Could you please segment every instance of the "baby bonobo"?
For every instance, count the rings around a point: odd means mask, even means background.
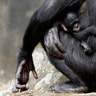
[[[55,32],[58,36],[58,28],[59,24],[63,29],[63,31],[69,33],[67,34],[72,34],[73,36],[73,33],[79,32],[80,30],[80,25],[79,21],[78,16],[75,12],[70,11],[66,13],[64,17],[64,19],[62,23],[60,22],[56,22],[53,27],[53,28],[50,29],[47,35],[47,37],[49,33],[49,35],[53,35],[53,38],[56,38],[54,35]],[[81,48],[85,48],[84,49],[85,54],[90,55],[92,52],[92,50],[89,46],[86,41],[79,39],[77,35],[74,35],[75,38],[82,43],[79,44],[83,47]],[[53,42],[54,43],[56,39],[54,39]],[[56,37],[58,38],[60,37]],[[51,39],[50,41],[52,41]],[[46,36],[45,37],[46,39]],[[51,53],[52,55],[52,52]]]
[[[76,13],[74,12],[69,12],[65,15],[64,20],[64,24],[66,27],[68,31],[68,33],[73,34],[71,33],[78,32],[80,31],[80,25],[78,17]],[[82,40],[81,41],[80,39],[81,43],[80,45],[84,48],[84,52],[89,55],[90,54],[92,53],[92,50],[87,43],[88,42],[86,42]],[[75,35],[76,39],[78,39],[79,40],[77,35],[76,37]],[[65,29],[65,31],[66,31],[66,30]]]

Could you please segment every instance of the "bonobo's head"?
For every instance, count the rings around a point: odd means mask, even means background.
[[[65,17],[64,20],[64,24],[69,31],[78,32],[80,30],[80,26],[78,17],[76,13],[72,12],[68,12]]]

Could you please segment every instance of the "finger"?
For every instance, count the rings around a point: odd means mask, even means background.
[[[33,75],[35,79],[38,79],[38,76],[36,71],[34,70],[32,70]]]
[[[19,92],[19,89],[16,88],[16,85],[13,89],[12,87],[12,93],[16,93]]]
[[[20,63],[21,66],[25,65],[26,60],[24,60],[26,59],[22,60],[21,65]]]
[[[50,55],[52,55],[58,58],[63,58],[63,55],[56,47],[55,45],[52,49],[47,49],[50,51],[48,51]]]
[[[26,60],[22,60],[22,61],[17,69],[16,76],[17,79],[20,83],[20,81],[25,82],[26,81],[27,83],[28,75],[29,71],[27,67],[29,66],[25,66],[26,62]],[[25,75],[25,76],[24,77],[24,75]]]
[[[13,94],[14,93],[16,93],[20,91],[20,89],[24,89],[23,88],[25,89],[26,88],[27,90],[26,85],[20,85],[17,79],[16,78],[12,89]]]
[[[32,72],[33,75],[35,79],[38,79],[38,76],[36,70],[35,72],[35,67],[32,60],[29,62],[29,67]]]
[[[56,57],[59,58],[63,58],[63,54],[58,51],[54,50],[52,50],[52,54]]]
[[[50,41],[49,37],[48,39],[46,35],[44,38],[44,44],[47,48],[48,45],[49,47]]]
[[[60,42],[59,41],[56,45],[61,52],[65,53],[65,49],[64,48]]]
[[[23,67],[25,64],[26,60],[25,59],[23,60],[22,61],[19,66],[17,72],[17,74],[20,74],[22,72],[23,68]]]
[[[68,31],[64,24],[61,24],[62,29],[63,27],[64,32],[67,31]]]
[[[22,62],[21,65],[18,67],[16,75],[16,85],[18,88],[18,84],[20,85],[24,85],[23,84],[25,85],[28,81],[29,79],[29,75],[30,69],[28,64],[30,63],[27,64],[24,60],[23,64]]]
[[[87,43],[83,41],[82,41],[80,45],[85,49],[89,49],[89,47]]]
[[[25,91],[29,89],[29,87],[25,85],[17,84],[16,87],[20,92]]]
[[[28,90],[27,88],[22,88],[24,89],[20,89],[20,93],[21,92]]]
[[[26,87],[26,85],[16,84],[16,88],[19,89],[25,89]]]
[[[20,92],[28,90],[30,88],[28,86],[24,85],[17,84],[16,87]]]
[[[65,50],[61,43],[59,38],[58,31],[57,27],[53,30],[55,30],[54,35],[52,39],[53,42],[49,45],[51,45],[55,44],[57,46],[55,47],[59,47],[58,48],[61,52],[65,52]]]

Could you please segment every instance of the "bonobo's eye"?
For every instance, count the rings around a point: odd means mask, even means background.
[[[79,19],[76,19],[76,18],[69,24],[72,26],[73,26],[77,23],[79,23]]]

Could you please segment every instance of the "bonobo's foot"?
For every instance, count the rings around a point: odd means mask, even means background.
[[[38,78],[37,74],[35,70],[35,68],[33,64],[32,60],[22,60],[22,61],[19,65],[17,69],[15,80],[15,83],[13,87],[12,92],[15,93],[20,91],[21,92],[29,89],[28,88],[26,85],[29,79],[29,73],[31,70],[33,74],[36,79]]]
[[[58,93],[63,92],[87,92],[88,90],[88,88],[87,87],[79,86],[74,83],[70,81],[66,81],[68,82],[64,82],[59,84],[53,84],[50,88],[50,90]]]
[[[85,42],[83,41],[82,40],[81,45],[84,49],[84,51],[86,55],[90,55],[94,53],[93,52],[92,48],[88,47],[90,46]]]
[[[84,51],[86,55],[92,55],[94,52],[91,48],[89,49],[85,49]]]

